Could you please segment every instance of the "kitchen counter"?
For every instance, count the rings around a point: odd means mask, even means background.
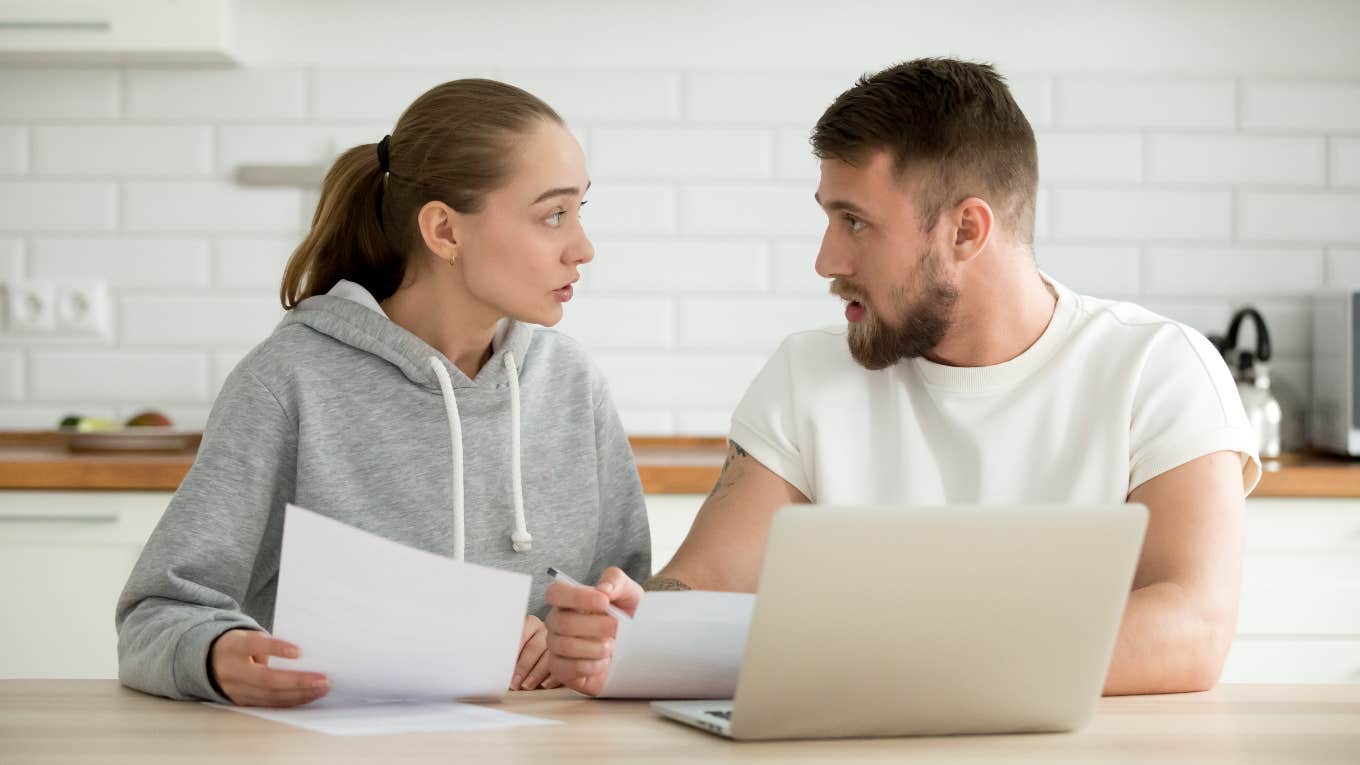
[[[564,690],[509,693],[498,709],[561,721],[557,726],[371,736],[330,736],[194,703],[171,701],[136,693],[111,680],[0,680],[0,762],[134,764],[158,761],[201,763],[256,761],[349,763],[376,762],[580,763],[743,762],[871,762],[1124,763],[1287,763],[1301,765],[1354,763],[1360,748],[1360,684],[1297,686],[1271,685],[1225,685],[1206,693],[1101,699],[1091,724],[1076,733],[735,743],[658,717],[641,701],[594,701]]]
[[[193,463],[193,450],[166,453],[68,452],[62,434],[46,432],[0,432],[0,489],[175,490]],[[726,442],[721,438],[681,437],[635,437],[631,439],[644,489],[649,494],[705,494],[717,480],[725,454]],[[1339,498],[1360,498],[1360,461],[1307,453],[1291,454],[1267,463],[1263,478],[1252,497]]]

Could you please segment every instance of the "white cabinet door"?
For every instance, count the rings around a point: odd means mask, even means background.
[[[53,492],[26,492],[0,491],[0,613],[5,614],[5,626],[0,632],[0,678],[33,677],[56,678],[112,678],[117,676],[116,635],[113,616],[117,598],[149,534],[169,501],[169,493]]]

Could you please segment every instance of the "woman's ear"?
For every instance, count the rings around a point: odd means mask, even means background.
[[[459,214],[445,203],[437,201],[431,201],[422,206],[418,214],[418,224],[425,246],[436,257],[452,266],[458,256],[458,228]]]

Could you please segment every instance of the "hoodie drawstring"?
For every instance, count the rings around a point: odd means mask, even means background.
[[[455,560],[465,560],[465,529],[464,474],[461,421],[451,380],[446,367],[438,357],[430,357],[429,361],[438,379],[449,425],[452,455],[452,493],[454,517],[454,546]],[[527,529],[524,510],[522,484],[519,381],[517,367],[512,353],[505,353],[504,362],[508,376],[511,398],[512,483],[514,510],[514,528],[510,535],[512,547],[517,554],[532,550],[532,538]]]

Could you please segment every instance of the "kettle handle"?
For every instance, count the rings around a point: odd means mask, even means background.
[[[1256,336],[1256,358],[1263,362],[1269,361],[1272,352],[1269,335],[1263,317],[1255,308],[1248,306],[1237,311],[1231,319],[1226,338],[1223,338],[1223,348],[1232,349],[1236,347],[1238,335],[1242,321],[1247,318],[1251,319],[1254,325]]]

